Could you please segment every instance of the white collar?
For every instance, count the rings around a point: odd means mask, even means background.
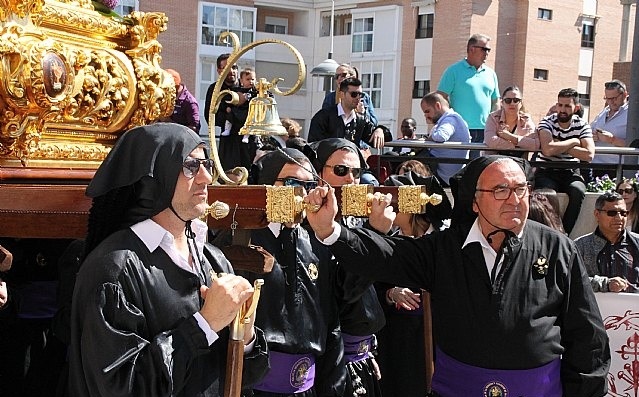
[[[489,249],[494,252],[494,250],[488,242],[482,233],[478,218],[476,218],[462,246],[462,250],[467,245],[474,242],[479,242],[483,248]]]
[[[483,248],[489,248],[495,252],[484,236],[482,232],[481,227],[479,223],[479,218],[477,217],[474,222],[471,228],[467,237],[462,246],[462,250],[467,245],[473,242],[479,242]],[[517,237],[520,238],[523,236],[523,227],[521,232],[517,234]]]

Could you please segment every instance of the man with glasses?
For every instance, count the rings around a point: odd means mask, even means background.
[[[434,124],[431,130],[427,136],[427,140],[439,143],[452,142],[468,143],[472,140],[466,121],[454,110],[450,108],[447,100],[438,92],[432,92],[423,97],[420,104],[427,122]],[[436,174],[444,187],[448,187],[450,178],[462,168],[464,164],[454,164],[447,163],[447,158],[454,158],[469,159],[469,151],[441,147],[439,148],[430,148],[428,154],[433,157],[444,159],[437,163]]]
[[[500,93],[497,76],[493,69],[484,64],[491,50],[489,43],[491,38],[482,34],[473,34],[467,42],[467,57],[451,65],[445,70],[441,78],[437,89],[449,102],[452,108],[461,115],[468,125],[473,143],[484,143],[484,132],[486,121],[490,112],[498,109]],[[479,156],[480,151],[471,151],[470,156],[471,160]]]
[[[363,95],[361,81],[356,78],[346,78],[340,84],[339,88],[343,95],[342,101],[336,105],[329,108],[322,109],[315,114],[311,121],[309,129],[308,142],[313,142],[328,138],[344,138],[354,143],[359,146],[361,141],[370,145],[377,149],[382,149],[385,141],[392,141],[392,136],[389,129],[384,126],[376,126],[370,121],[366,119],[356,112],[357,107]]]
[[[362,395],[369,397],[380,397],[379,381],[382,375],[374,356],[377,346],[376,334],[385,324],[385,317],[373,284],[366,279],[363,284],[364,290],[356,292],[351,286],[342,289],[347,297],[343,298],[342,294],[338,294],[339,319],[344,345],[345,360],[348,371],[345,396]],[[330,138],[310,144],[314,151],[310,157],[320,174],[322,185],[335,187],[350,184],[360,184],[360,175],[366,164],[356,145],[347,140],[339,138]],[[340,218],[340,223],[346,227],[365,227],[364,219],[350,216]],[[341,280],[346,276],[343,267],[339,266],[336,279]],[[337,285],[344,285],[339,281]]]
[[[346,374],[342,359],[342,349],[336,308],[335,291],[332,284],[334,265],[329,251],[316,240],[306,229],[295,223],[269,223],[268,227],[251,231],[251,243],[261,246],[275,258],[272,271],[265,274],[237,271],[251,281],[257,278],[263,278],[265,282],[256,316],[255,324],[263,330],[269,347],[269,370],[262,381],[254,385],[251,396],[258,397],[311,397],[318,396],[335,397],[342,396]],[[252,182],[261,185],[288,186],[300,186],[309,191],[317,185],[316,173],[308,158],[296,149],[286,148],[271,151],[260,158],[251,169]]]
[[[625,84],[619,80],[613,80],[605,83],[604,87],[605,97],[604,95],[605,106],[603,110],[592,120],[591,125],[593,133],[593,139],[595,143],[595,147],[622,147],[627,146],[626,139],[626,130],[628,111],[628,93]],[[618,164],[619,160],[619,156],[615,155],[606,155],[596,154],[592,163]],[[596,177],[605,173],[614,174],[614,168],[607,170],[595,170]]]
[[[568,194],[568,204],[562,218],[565,231],[570,234],[578,218],[586,190],[584,179],[579,168],[579,162],[592,162],[595,150],[591,127],[586,121],[575,113],[580,106],[577,91],[571,88],[559,90],[556,107],[556,112],[543,118],[537,128],[541,151],[538,155],[537,160],[540,164],[535,175],[535,188],[547,188]],[[575,165],[574,168],[561,168],[543,165],[544,161],[564,162]]]
[[[607,192],[600,195],[596,200],[594,214],[597,223],[597,227],[594,232],[580,237],[574,241],[582,257],[595,292],[630,292],[639,293],[639,235],[627,230],[626,225],[628,213],[625,202],[620,194],[616,192]]]
[[[343,95],[339,90],[340,84],[344,79],[353,77],[358,78],[357,72],[355,68],[348,64],[340,64],[337,68],[334,76],[336,85],[334,86],[339,89],[327,93],[322,104],[322,109],[333,107],[342,101]],[[362,99],[357,111],[364,114],[375,126],[378,122],[370,96],[365,92],[363,92]]]
[[[568,237],[534,221],[527,221],[530,167],[525,160],[499,156],[488,156],[474,159],[451,180],[454,204],[451,228],[416,239],[405,237],[390,237],[382,234],[390,229],[395,214],[388,206],[387,198],[373,199],[370,219],[377,232],[361,229],[347,229],[336,223],[337,205],[334,191],[320,186],[303,199],[311,205],[321,205],[319,211],[306,215],[318,239],[327,245],[340,263],[349,271],[392,284],[420,288],[430,291],[432,297],[433,331],[436,350],[432,387],[436,397],[494,395],[559,397],[564,396],[600,397],[606,394],[610,354],[607,337],[592,289],[588,284],[586,271],[574,244]]]
[[[132,129],[121,137],[98,169],[86,192],[93,199],[85,248],[86,256],[77,275],[71,311],[71,340],[69,356],[69,383],[71,396],[132,396],[155,395],[220,397],[224,392],[228,335],[227,327],[245,302],[252,297],[253,287],[245,278],[234,275],[230,264],[220,250],[206,243],[206,224],[199,220],[207,208],[207,187],[211,183],[212,161],[206,158],[204,141],[189,128],[177,124],[157,123]],[[245,326],[245,357],[243,382],[250,384],[259,381],[267,369],[268,359],[264,335],[250,323]],[[227,275],[216,276],[220,271]]]

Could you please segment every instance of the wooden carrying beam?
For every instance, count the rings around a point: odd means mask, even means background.
[[[31,238],[84,238],[87,231],[87,223],[92,200],[85,195],[86,185],[4,184],[0,183],[0,237]],[[267,186],[209,186],[209,203],[220,201],[226,203],[230,209],[228,216],[219,220],[207,217],[209,227],[215,229],[229,229],[234,221],[238,229],[254,229],[266,227],[269,222],[266,215],[267,201]],[[373,192],[392,193],[392,204],[397,210],[398,187],[375,187]],[[337,202],[341,204],[341,189],[336,187]]]

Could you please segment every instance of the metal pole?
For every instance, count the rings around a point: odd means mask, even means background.
[[[629,107],[627,123],[627,134],[626,143],[629,144],[639,138],[639,24],[636,22],[639,21],[639,7],[635,7],[636,9],[634,28],[633,45],[631,68],[631,78],[629,92]]]

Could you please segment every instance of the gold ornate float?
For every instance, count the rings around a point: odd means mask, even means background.
[[[0,0],[0,167],[7,167],[95,169],[105,157],[117,138],[129,128],[150,123],[171,114],[175,98],[175,88],[172,78],[159,67],[161,47],[157,39],[159,34],[167,29],[167,17],[162,13],[135,12],[128,16],[125,22],[106,17],[95,11],[90,0]]]

